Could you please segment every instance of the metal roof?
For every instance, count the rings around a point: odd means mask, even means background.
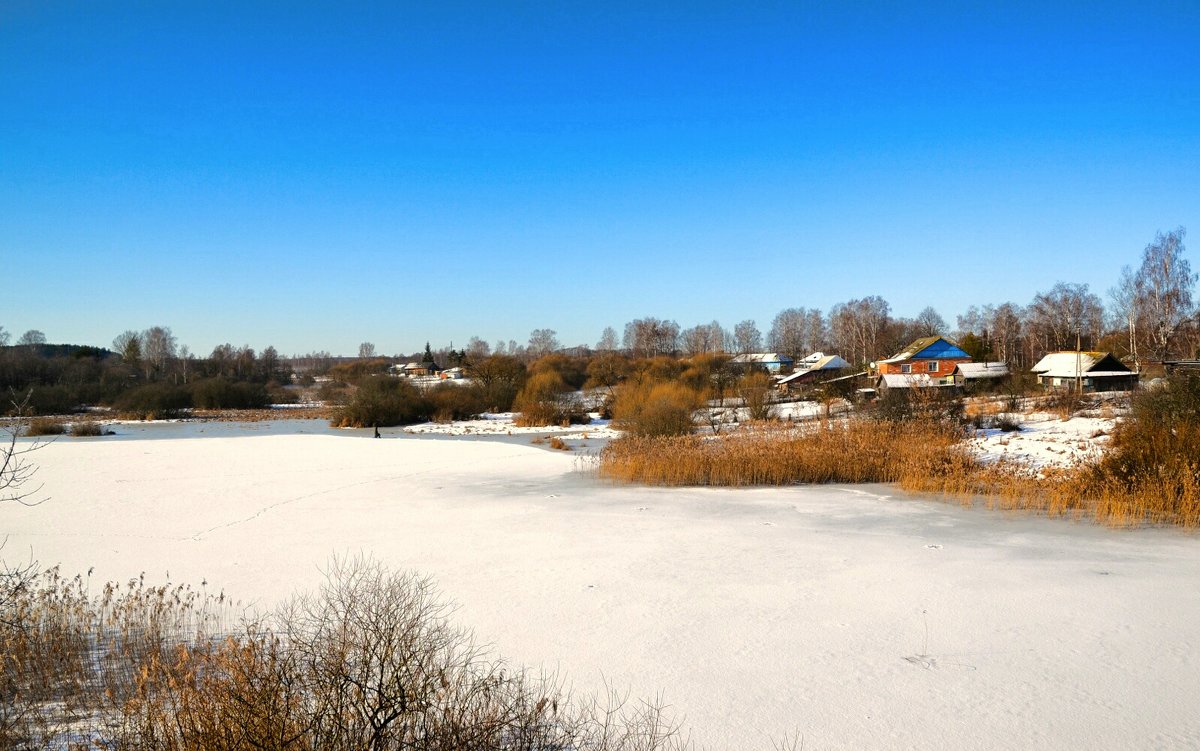
[[[1064,351],[1047,354],[1032,367],[1030,371],[1047,377],[1066,378],[1073,378],[1080,374],[1086,376],[1099,375],[1091,370],[1102,364],[1110,366],[1103,372],[1107,377],[1117,374],[1128,375],[1131,371],[1109,353],[1091,351],[1085,352]],[[1112,368],[1113,363],[1124,370]]]
[[[980,363],[959,363],[954,371],[965,379],[975,379],[998,378],[1009,375],[1009,368],[1005,362],[984,362]]]

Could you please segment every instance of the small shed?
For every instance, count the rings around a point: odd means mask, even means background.
[[[927,388],[953,387],[956,385],[952,377],[938,377],[925,373],[884,373],[879,376],[877,382],[877,388],[881,393],[895,389]]]
[[[956,385],[965,386],[984,383],[1009,377],[1010,373],[1007,363],[1000,361],[995,362],[969,363],[958,363],[952,374]]]

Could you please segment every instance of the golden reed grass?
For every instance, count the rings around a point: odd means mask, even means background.
[[[1102,461],[1068,469],[1033,472],[1028,466],[1011,462],[981,463],[962,441],[962,429],[944,422],[922,420],[901,422],[855,419],[822,423],[805,429],[764,429],[716,438],[691,436],[656,438],[627,437],[611,442],[600,455],[599,476],[616,481],[666,486],[775,486],[822,483],[894,483],[906,491],[932,494],[968,505],[980,503],[989,507],[1091,519],[1115,526],[1133,526],[1145,523],[1200,527],[1200,459],[1168,452],[1132,470],[1122,468],[1122,444]]]

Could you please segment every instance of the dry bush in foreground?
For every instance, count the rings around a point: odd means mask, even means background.
[[[538,677],[494,659],[449,620],[450,608],[426,578],[394,573],[371,561],[335,562],[318,592],[297,597],[271,617],[229,628],[227,601],[182,587],[151,587],[137,579],[124,587],[108,585],[100,596],[90,596],[86,579],[63,579],[53,570],[0,596],[0,748],[78,748],[168,751],[259,749],[332,750],[576,749],[585,751],[677,749],[686,746],[658,703],[629,703],[616,695],[574,698],[554,678]]]

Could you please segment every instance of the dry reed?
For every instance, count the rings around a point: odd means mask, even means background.
[[[1114,435],[1114,449],[1100,461],[1068,469],[1035,471],[1025,465],[1011,462],[981,463],[962,442],[961,428],[947,422],[918,420],[905,422],[854,420],[821,423],[804,429],[768,429],[717,437],[621,438],[609,444],[600,455],[599,475],[615,481],[668,486],[775,486],[814,483],[895,483],[908,492],[932,494],[964,504],[1089,519],[1114,526],[1159,524],[1200,527],[1200,449],[1200,429],[1175,426],[1161,431],[1157,441],[1148,439],[1143,428],[1134,436]]]

